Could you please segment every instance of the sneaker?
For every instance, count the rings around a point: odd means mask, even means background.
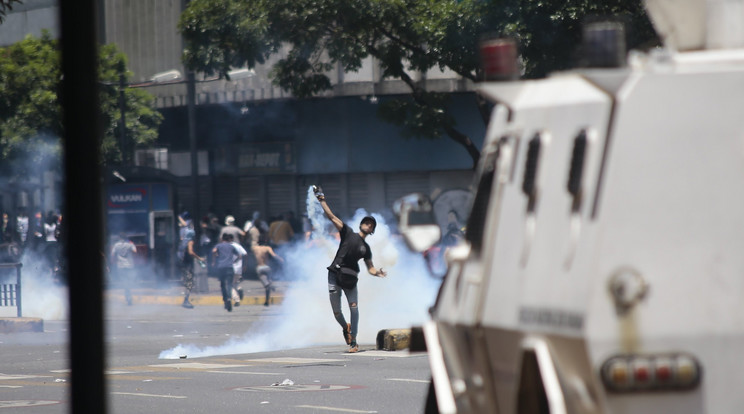
[[[240,306],[240,302],[239,301],[235,301],[237,302],[234,302],[234,306],[236,307]]]
[[[230,312],[232,311],[232,303],[231,301],[227,301],[224,306],[227,311]]]
[[[352,341],[349,348],[348,353],[357,353],[359,349],[358,348],[358,344],[354,341]]]
[[[342,331],[345,341],[347,345],[350,345],[352,341],[351,339],[350,332],[350,325],[351,324],[347,323],[346,328]]]
[[[182,307],[189,309],[193,309],[194,307],[194,305],[187,300],[186,300],[182,303]]]
[[[243,300],[244,296],[244,292],[242,288],[237,288],[237,292],[241,301]]]

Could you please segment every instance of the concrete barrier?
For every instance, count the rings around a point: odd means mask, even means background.
[[[421,326],[416,326],[409,329],[387,329],[379,331],[376,339],[377,349],[382,350],[393,351],[407,349],[412,352],[426,352],[427,350],[423,334],[423,330]]]
[[[377,349],[391,351],[408,349],[410,344],[411,329],[386,329],[378,332],[376,343],[377,343]]]

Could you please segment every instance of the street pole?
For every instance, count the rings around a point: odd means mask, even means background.
[[[196,120],[195,109],[196,105],[195,78],[195,74],[190,69],[187,73],[187,104],[188,132],[190,148],[191,174],[191,182],[193,198],[192,199],[192,220],[196,234],[195,241],[200,240],[201,232],[200,220],[201,216],[199,209],[200,207],[200,197],[198,181],[198,159],[196,129]],[[207,285],[205,276],[200,272],[197,277],[196,284],[197,291],[206,291]]]
[[[196,104],[195,81],[195,75],[193,71],[187,72],[187,84],[188,106],[187,112],[188,120],[188,131],[190,147],[191,173],[193,200],[192,210],[195,227],[197,227],[197,221],[200,217],[199,206],[200,202],[198,180],[198,160],[196,130],[196,121],[195,108]]]
[[[125,89],[127,86],[125,75],[126,68],[123,60],[121,60],[118,65],[119,75],[119,97],[118,104],[120,112],[119,134],[121,157],[122,157],[121,162],[124,167],[128,165],[129,152],[127,147],[126,130],[126,115],[125,117],[126,108]]]

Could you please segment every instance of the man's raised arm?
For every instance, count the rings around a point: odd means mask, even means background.
[[[339,231],[343,228],[343,222],[337,217],[333,213],[325,200],[325,196],[321,188],[317,186],[313,186],[313,190],[317,199],[318,199],[325,214],[334,225]]]

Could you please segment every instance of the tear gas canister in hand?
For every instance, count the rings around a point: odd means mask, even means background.
[[[321,201],[324,199],[324,194],[321,187],[316,185],[313,185],[312,188],[315,195],[318,200]]]

